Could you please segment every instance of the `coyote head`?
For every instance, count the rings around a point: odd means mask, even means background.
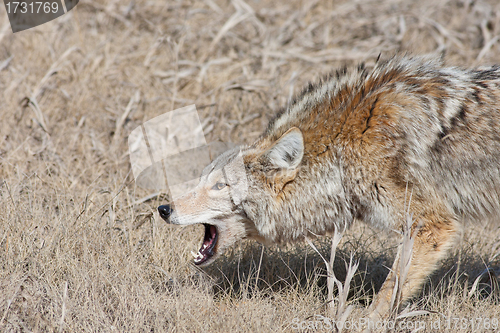
[[[203,171],[198,184],[192,191],[176,199],[172,203],[158,207],[159,215],[169,223],[182,225],[203,224],[205,228],[205,232],[202,245],[194,259],[196,265],[207,265],[212,262],[230,246],[239,240],[249,238],[266,243],[273,242],[266,230],[270,227],[263,224],[259,207],[272,205],[273,199],[284,185],[294,180],[303,157],[304,149],[302,133],[298,128],[292,128],[274,142],[260,141],[251,146],[231,149],[218,157],[209,165]]]

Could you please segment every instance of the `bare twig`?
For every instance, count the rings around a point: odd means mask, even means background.
[[[63,298],[62,303],[61,318],[59,324],[59,332],[61,332],[63,331],[65,315],[66,315],[66,303],[67,297],[68,283],[66,280],[64,284]]]

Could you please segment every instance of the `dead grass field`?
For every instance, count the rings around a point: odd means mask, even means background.
[[[496,1],[397,0],[274,1],[266,0],[144,1],[82,1],[72,12],[44,25],[12,35],[3,4],[0,11],[0,332],[239,332],[294,331],[294,318],[301,322],[327,316],[325,267],[320,257],[306,244],[285,248],[262,248],[258,243],[244,242],[206,270],[195,269],[190,252],[198,247],[202,232],[200,227],[175,228],[150,215],[167,197],[161,194],[148,202],[139,200],[152,193],[135,186],[131,173],[127,142],[129,132],[150,118],[189,104],[196,104],[208,139],[242,143],[256,139],[276,110],[306,83],[339,66],[364,61],[372,64],[380,53],[385,57],[397,52],[442,55],[447,64],[467,66],[500,63],[500,3]],[[433,313],[406,320],[428,325],[420,331],[451,332],[459,329],[446,329],[445,319],[466,318],[465,332],[494,332],[475,318],[500,319],[498,279],[500,268],[500,229],[493,223],[466,227],[461,243],[410,306],[412,310],[427,310]],[[352,252],[361,263],[351,285],[349,303],[355,307],[349,318],[356,321],[383,281],[396,251],[396,240],[359,223],[341,241],[334,269],[343,282],[345,275],[344,262]],[[314,242],[324,256],[329,256],[329,239]],[[441,329],[431,330],[429,324],[441,319]],[[416,331],[416,324],[395,331]]]

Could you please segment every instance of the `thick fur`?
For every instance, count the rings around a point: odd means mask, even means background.
[[[180,224],[207,223],[216,225],[220,233],[216,254],[220,255],[225,248],[241,238],[251,238],[268,243],[284,243],[300,240],[307,236],[328,234],[337,228],[342,230],[357,219],[385,230],[402,230],[408,208],[417,228],[411,264],[403,292],[403,300],[415,293],[451,247],[465,220],[476,222],[500,212],[500,67],[474,69],[444,68],[435,60],[404,56],[377,63],[370,71],[363,66],[339,71],[310,86],[286,109],[280,112],[256,142],[224,154],[211,165],[195,192],[177,200],[171,222]],[[210,190],[214,183],[223,179],[222,167],[238,154],[242,156],[247,177],[245,198],[236,204]],[[372,305],[373,312],[383,315],[387,314],[394,287],[396,263]]]

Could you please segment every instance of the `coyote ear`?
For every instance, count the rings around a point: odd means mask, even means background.
[[[302,160],[304,152],[303,136],[301,130],[294,126],[281,136],[265,154],[273,166],[280,168],[296,168]]]

